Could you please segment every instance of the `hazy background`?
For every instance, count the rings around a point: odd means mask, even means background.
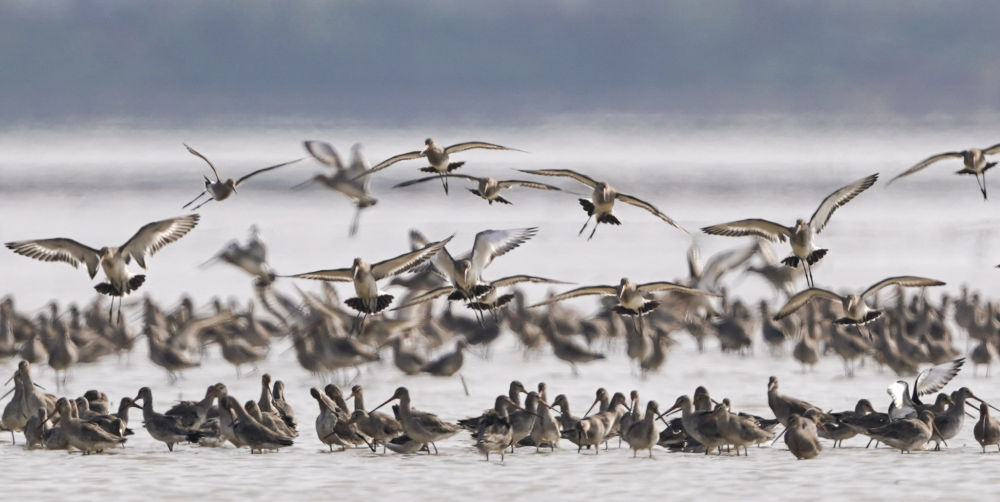
[[[1000,104],[1000,65],[996,65],[996,26],[1000,5],[994,2],[863,1],[849,2],[742,1],[632,1],[628,2],[508,0],[502,2],[430,1],[173,1],[165,2],[103,1],[7,1],[0,4],[0,67],[4,73],[0,105],[7,127],[21,122],[114,119],[182,123],[307,117],[342,123],[373,123],[381,126],[480,121],[493,124],[531,122],[554,114],[593,113],[687,114],[696,117],[745,114],[820,115],[917,119],[935,115],[994,114]]]

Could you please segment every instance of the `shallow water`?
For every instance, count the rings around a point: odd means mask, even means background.
[[[295,446],[274,454],[250,456],[245,450],[180,446],[172,454],[142,431],[140,413],[132,412],[135,435],[124,450],[90,457],[0,445],[5,499],[44,493],[52,498],[87,492],[95,497],[184,499],[208,495],[221,500],[289,494],[304,499],[401,496],[437,500],[473,495],[483,499],[586,496],[599,490],[614,496],[725,496],[793,500],[817,494],[832,498],[884,499],[902,488],[929,498],[973,498],[983,485],[959,482],[1000,458],[998,454],[980,455],[969,422],[945,451],[903,455],[888,449],[866,450],[860,437],[809,462],[796,462],[780,442],[773,448],[752,448],[749,459],[654,452],[656,459],[633,459],[626,448],[579,455],[567,443],[553,455],[521,449],[501,463],[484,463],[463,433],[440,444],[440,456],[373,455],[361,449],[329,454],[313,433],[315,407],[307,389],[320,383],[298,367],[286,343],[275,344],[261,369],[285,381],[302,429]],[[250,301],[249,281],[239,272],[222,266],[197,268],[232,238],[243,239],[250,223],[261,227],[275,269],[285,274],[348,265],[355,255],[380,259],[407,247],[406,230],[417,226],[433,239],[456,233],[453,250],[465,250],[478,230],[540,225],[538,237],[490,266],[490,278],[523,272],[580,283],[615,283],[622,275],[644,280],[683,278],[688,236],[629,206],[616,211],[624,223],[620,228],[602,227],[590,243],[575,235],[584,218],[572,194],[510,191],[511,207],[490,206],[457,187],[446,199],[435,185],[392,191],[391,184],[418,174],[412,166],[391,167],[373,186],[380,203],[363,214],[360,236],[345,238],[353,208],[341,197],[317,187],[294,193],[288,188],[323,168],[308,160],[248,185],[230,200],[204,206],[199,228],[152,258],[143,292],[167,306],[189,291],[200,304],[217,295]],[[820,199],[835,188],[878,170],[886,180],[929,153],[989,142],[980,132],[877,129],[844,132],[740,129],[688,130],[682,127],[637,131],[545,126],[480,134],[482,138],[520,147],[533,153],[469,152],[464,171],[512,177],[510,169],[571,168],[615,180],[619,190],[650,200],[693,232],[707,224],[753,216],[788,221],[811,214]],[[0,171],[0,240],[67,236],[95,246],[125,241],[142,223],[184,213],[179,207],[198,193],[205,166],[179,146],[185,140],[212,159],[226,177],[302,155],[301,138],[331,138],[344,155],[354,138],[364,138],[372,161],[420,145],[426,131],[319,130],[278,127],[251,131],[6,131],[0,138],[8,162]],[[472,395],[466,397],[457,378],[404,377],[387,362],[367,368],[360,377],[369,405],[377,404],[401,384],[410,387],[415,406],[453,420],[480,412],[516,377],[529,386],[545,380],[552,394],[567,393],[576,414],[583,413],[598,386],[623,391],[634,389],[665,406],[700,383],[748,412],[768,414],[765,390],[768,375],[780,376],[782,391],[831,409],[850,409],[861,396],[886,406],[885,386],[896,378],[869,365],[847,380],[837,359],[826,357],[813,373],[803,374],[790,357],[720,355],[713,346],[700,355],[683,333],[680,340],[661,373],[644,380],[632,374],[620,347],[611,347],[608,360],[585,365],[579,378],[546,351],[526,358],[506,335],[486,360],[468,354],[463,372]],[[971,179],[956,177],[943,166],[885,187],[882,182],[837,212],[819,243],[832,250],[815,272],[819,286],[859,289],[888,275],[913,274],[938,278],[950,284],[928,294],[957,293],[960,283],[996,296],[993,265],[998,262],[993,202],[983,203]],[[139,347],[128,361],[109,360],[73,369],[67,395],[99,387],[115,400],[149,384],[161,411],[174,400],[198,398],[207,385],[223,380],[241,401],[258,396],[258,378],[239,378],[215,351],[173,387]],[[67,266],[33,261],[0,252],[1,293],[14,293],[21,311],[39,309],[53,297],[63,304],[92,300],[92,280]],[[968,367],[949,388],[967,385],[987,400],[1000,398],[993,381],[973,378]],[[732,293],[749,300],[768,295],[760,281],[749,277],[730,284]],[[745,240],[699,236],[703,256]],[[38,367],[36,380],[52,390],[53,373]],[[450,129],[441,136],[465,140],[470,132]],[[571,305],[591,313],[595,304],[580,299]],[[0,376],[12,372],[16,362],[0,364]],[[548,288],[534,287],[528,295],[539,299]],[[276,287],[293,293],[291,283]]]

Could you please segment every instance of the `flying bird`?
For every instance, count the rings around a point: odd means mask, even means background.
[[[107,280],[94,286],[98,292],[112,297],[109,318],[111,319],[115,296],[119,298],[118,321],[121,320],[121,298],[138,289],[145,282],[145,275],[132,275],[126,268],[133,258],[139,266],[146,270],[145,258],[154,254],[166,245],[180,239],[196,226],[200,217],[197,213],[145,224],[121,246],[109,246],[95,249],[68,238],[59,238],[10,242],[4,244],[15,253],[42,261],[52,262],[56,261],[68,263],[76,268],[80,263],[84,263],[91,279],[95,278],[99,265],[103,270]]]
[[[204,183],[205,189],[194,199],[183,206],[184,209],[193,204],[207,194],[210,197],[191,209],[195,211],[212,200],[221,201],[230,197],[233,193],[237,193],[236,188],[242,183],[248,179],[256,175],[298,162],[303,159],[298,159],[264,168],[254,171],[236,180],[230,178],[224,181],[222,181],[216,168],[206,157],[186,144],[184,145],[191,154],[204,160],[212,170],[215,176],[216,181],[212,181],[206,176],[204,176]]]
[[[949,158],[963,158],[963,168],[955,172],[955,174],[971,174],[975,176],[978,185],[985,200],[987,199],[987,191],[985,177],[986,171],[995,166],[998,162],[987,162],[986,155],[992,155],[1000,153],[1000,143],[984,149],[972,148],[966,150],[947,152],[931,156],[918,163],[890,180],[887,185],[900,178],[915,173],[936,162]]]
[[[370,179],[366,174],[368,163],[361,151],[361,144],[354,144],[351,149],[352,153],[352,159],[350,164],[345,167],[336,151],[330,144],[320,141],[305,141],[304,145],[309,154],[322,164],[336,169],[335,174],[329,175],[318,174],[303,184],[297,186],[301,187],[314,182],[318,182],[331,189],[341,193],[350,199],[355,204],[356,210],[349,231],[350,236],[355,236],[358,230],[361,211],[376,204],[378,200],[371,196],[369,189]]]
[[[370,175],[401,161],[426,157],[431,166],[419,169],[423,172],[437,173],[446,194],[448,193],[448,181],[445,175],[464,165],[464,162],[450,162],[450,155],[456,153],[473,149],[505,150],[516,151],[522,151],[515,149],[491,143],[479,141],[464,142],[445,147],[440,146],[431,138],[427,138],[423,150],[413,151],[397,155],[383,161],[363,173],[363,175]]]
[[[685,232],[688,232],[676,222],[651,204],[636,197],[618,192],[606,182],[599,182],[583,174],[567,169],[546,169],[544,170],[519,170],[525,173],[543,176],[552,176],[569,177],[593,189],[591,200],[579,199],[580,204],[588,215],[588,219],[577,234],[581,235],[593,217],[596,222],[588,239],[593,237],[598,225],[602,223],[614,225],[622,224],[613,213],[613,208],[616,200],[644,209],[671,225]]]
[[[475,195],[487,201],[491,205],[495,202],[511,205],[512,203],[500,195],[501,189],[508,189],[514,187],[522,187],[542,190],[557,191],[562,189],[551,185],[531,181],[517,180],[499,180],[489,177],[485,177],[481,178],[462,174],[447,174],[446,177],[466,179],[477,183],[477,188],[468,190]],[[428,181],[437,179],[441,176],[430,176],[399,183],[392,188],[401,188]]]
[[[714,235],[731,236],[756,236],[772,241],[789,241],[794,254],[782,260],[783,264],[795,268],[801,261],[806,274],[807,286],[811,288],[814,284],[811,267],[826,255],[828,249],[817,249],[814,244],[814,235],[820,233],[826,226],[835,210],[847,203],[874,184],[878,178],[878,172],[836,190],[822,201],[808,222],[799,218],[791,228],[768,220],[755,218],[735,221],[701,228],[703,232]]]

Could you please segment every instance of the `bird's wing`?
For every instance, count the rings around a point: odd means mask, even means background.
[[[372,274],[376,280],[378,280],[404,272],[414,267],[431,258],[447,244],[455,236],[453,235],[443,240],[429,244],[419,249],[372,265]]]
[[[560,188],[550,185],[537,182],[521,180],[504,180],[497,183],[502,188],[508,188],[516,186],[543,190],[560,191]]]
[[[197,224],[200,218],[199,214],[192,214],[149,223],[140,228],[131,238],[122,245],[120,253],[125,257],[126,264],[133,258],[139,266],[145,269],[145,255],[151,256],[167,244],[174,242],[190,232]]]
[[[701,277],[703,269],[700,259],[700,251],[697,245],[693,241],[688,250],[686,257],[689,271],[689,278],[696,278]]]
[[[572,170],[564,169],[544,169],[542,170],[518,170],[522,172],[529,174],[544,176],[559,176],[572,178],[586,185],[591,188],[593,188],[598,184],[595,180],[587,176]]]
[[[905,381],[895,381],[887,387],[887,392],[892,399],[892,403],[896,409],[903,409],[905,405],[905,398],[908,388],[908,386]]]
[[[617,193],[616,198],[623,202],[646,210],[671,225],[686,232],[688,232],[675,221],[663,213],[653,205],[647,202],[630,195],[621,193]]]
[[[216,181],[220,183],[221,179],[216,168],[207,158],[191,147],[186,144],[183,144],[189,152],[205,161],[211,168],[216,178]]]
[[[326,165],[337,168],[339,170],[343,170],[344,166],[338,154],[331,145],[325,142],[311,140],[303,143],[308,153],[318,161]]]
[[[296,163],[304,159],[300,158],[294,160],[263,168],[254,171],[240,178],[236,182],[237,187],[243,182],[248,179],[258,174],[282,167],[288,165]]]
[[[684,286],[679,284],[663,281],[665,282],[652,282],[638,285],[637,288],[640,292],[647,293],[666,291],[675,292],[700,296],[709,296],[718,297],[722,295],[714,293]]]
[[[478,278],[481,273],[495,258],[508,252],[530,239],[537,233],[538,227],[501,230],[488,230],[480,232],[476,235],[471,256],[472,266],[472,272]]]
[[[587,286],[568,291],[554,296],[546,300],[529,306],[529,308],[547,305],[561,301],[581,296],[592,295],[600,295],[613,296],[617,295],[617,288],[610,286],[600,286]]]
[[[726,250],[713,254],[706,262],[704,266],[704,270],[701,275],[703,279],[702,285],[708,285],[710,288],[716,286],[723,275],[739,267],[752,258],[757,251],[759,240],[758,242],[745,247]]]
[[[914,276],[897,276],[884,279],[874,284],[862,293],[862,298],[875,294],[880,290],[888,286],[895,285],[906,287],[925,287],[946,285],[942,281]]]
[[[446,248],[441,248],[439,252],[433,255],[430,260],[417,266],[413,267],[410,271],[413,273],[422,273],[429,270],[440,276],[444,279],[450,281],[456,281],[457,273],[455,266],[455,260]]]
[[[445,148],[445,152],[449,154],[463,151],[473,149],[507,150],[521,151],[512,148],[490,143],[478,141],[472,141],[470,142],[465,142],[452,145]]]
[[[495,280],[490,284],[495,288],[507,286],[525,282],[534,283],[568,284],[567,282],[554,280],[541,277],[526,275],[516,275],[514,276],[510,276]]]
[[[391,188],[401,188],[428,181],[440,179],[441,175],[434,175],[426,177],[419,178],[402,182],[395,185]],[[445,177],[452,178],[462,178],[478,182],[480,178],[462,174],[449,174]]]
[[[746,219],[705,227],[701,230],[707,234],[727,236],[746,236],[750,235],[760,237],[772,241],[779,241],[783,242],[792,236],[792,230],[782,225],[763,219]]]
[[[454,290],[451,286],[445,286],[443,287],[437,288],[418,295],[412,298],[404,304],[391,309],[389,310],[398,310],[414,306],[434,299],[449,293]]]
[[[415,229],[411,229],[409,236],[410,241],[412,250],[416,250],[425,246],[430,242],[427,239],[420,231]]]
[[[959,373],[965,361],[964,357],[949,362],[934,366],[921,371],[918,375],[914,383],[914,391],[918,396],[928,394],[939,391]]]
[[[422,151],[413,151],[391,157],[381,162],[370,169],[364,172],[364,175],[368,175],[381,170],[401,161],[420,158],[422,155]]]
[[[986,155],[990,155],[998,153],[1000,153],[1000,143],[999,143],[982,150],[983,154]]]
[[[68,263],[76,268],[82,262],[86,264],[88,272],[91,278],[95,278],[100,260],[100,256],[98,251],[71,239],[63,238],[54,238],[52,239],[30,240],[25,241],[9,242],[4,245],[14,252],[27,257],[49,262],[58,261]]]
[[[351,282],[353,279],[353,273],[352,268],[341,268],[339,269],[330,269],[291,275],[287,277],[339,282]]]
[[[837,302],[841,302],[841,297],[830,291],[818,288],[809,288],[798,293],[791,297],[788,301],[774,317],[774,320],[779,320],[791,314],[810,301],[815,298],[821,298]]]
[[[899,178],[912,174],[940,160],[948,158],[959,158],[963,157],[963,152],[947,152],[932,156],[918,163],[907,170],[891,179],[887,182],[887,186]]]
[[[862,192],[871,187],[878,180],[878,172],[836,190],[825,198],[818,207],[810,219],[810,226],[815,233],[820,233],[825,227],[833,213],[837,209],[850,201]]]

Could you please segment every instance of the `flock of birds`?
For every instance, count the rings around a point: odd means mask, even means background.
[[[815,286],[812,267],[828,254],[814,242],[837,210],[877,183],[876,173],[836,189],[822,201],[809,219],[799,218],[792,227],[755,217],[702,228],[710,235],[757,237],[751,245],[718,253],[703,265],[694,246],[688,254],[689,278],[637,283],[626,277],[616,284],[575,287],[530,305],[516,284],[566,284],[536,275],[521,274],[491,280],[483,277],[489,264],[537,235],[536,227],[480,231],[466,253],[451,253],[453,235],[431,240],[413,230],[410,251],[374,262],[358,257],[349,266],[285,275],[276,274],[267,263],[266,247],[254,228],[246,244],[233,241],[208,262],[222,261],[248,272],[266,316],[215,299],[213,313],[200,316],[190,298],[165,311],[147,297],[142,302],[142,333],[122,321],[122,300],[145,284],[146,276],[127,269],[133,260],[145,270],[146,259],[196,228],[201,216],[194,213],[146,224],[122,245],[95,248],[65,237],[7,242],[13,252],[37,260],[85,266],[92,280],[101,269],[106,279],[93,288],[111,299],[105,319],[101,297],[87,310],[71,306],[67,323],[55,303],[34,318],[16,311],[12,296],[0,303],[0,357],[20,357],[11,401],[6,404],[0,426],[24,434],[28,446],[100,452],[124,443],[130,407],[141,408],[148,433],[170,448],[185,441],[214,446],[227,442],[261,452],[291,445],[297,435],[295,418],[284,397],[284,385],[265,375],[260,399],[241,405],[221,383],[209,387],[202,401],[180,403],[164,414],[155,412],[149,387],[119,401],[118,413],[110,414],[107,396],[96,390],[74,399],[47,394],[32,381],[29,364],[43,362],[62,373],[62,386],[72,365],[129,351],[139,336],[147,337],[150,359],[167,371],[173,382],[182,370],[198,365],[208,344],[217,343],[224,358],[239,369],[264,359],[273,340],[290,337],[300,365],[323,378],[381,361],[380,350],[391,347],[393,363],[406,374],[460,375],[463,351],[474,345],[487,348],[505,329],[515,334],[527,352],[548,343],[556,357],[573,366],[604,358],[595,343],[625,341],[626,351],[643,375],[663,365],[673,332],[686,331],[702,345],[713,334],[724,351],[749,352],[757,333],[776,351],[796,336],[793,356],[808,368],[826,351],[842,356],[848,376],[858,360],[868,357],[902,375],[918,374],[912,389],[902,380],[889,386],[892,402],[887,413],[877,413],[866,399],[852,411],[833,413],[777,392],[777,377],[768,383],[768,398],[775,420],[735,413],[727,399],[716,404],[702,387],[692,397],[682,396],[663,414],[653,400],[642,411],[637,393],[609,395],[604,389],[597,390],[597,414],[574,418],[564,394],[549,402],[544,384],[530,393],[516,380],[485,414],[453,424],[412,408],[408,389],[401,387],[383,404],[367,411],[360,385],[346,397],[335,383],[309,390],[320,406],[315,428],[321,442],[331,447],[365,445],[407,453],[422,451],[466,428],[472,432],[476,448],[487,456],[527,445],[554,449],[562,439],[593,450],[617,435],[637,451],[660,445],[673,450],[714,452],[726,446],[744,447],[773,440],[775,424],[783,424],[786,444],[798,458],[814,458],[820,449],[817,436],[840,442],[860,433],[905,452],[923,447],[929,440],[944,443],[960,430],[967,399],[979,399],[966,387],[924,406],[919,397],[941,390],[965,363],[954,346],[947,318],[980,344],[969,354],[974,364],[989,366],[1000,342],[1000,320],[990,303],[963,289],[961,297],[932,304],[921,294],[907,297],[901,289],[942,286],[942,281],[908,274],[882,279],[859,293],[841,294]],[[443,147],[427,138],[423,150],[402,153],[369,168],[356,144],[348,166],[327,142],[305,141],[307,153],[336,172],[311,179],[348,196],[357,208],[350,231],[356,233],[361,210],[376,204],[368,189],[371,175],[401,161],[426,159],[428,176],[401,183],[397,188],[438,179],[447,195],[452,180],[473,182],[470,192],[490,203],[511,204],[500,191],[517,187],[559,192],[562,188],[532,180],[500,180],[453,173],[465,163],[452,161],[451,155],[471,149],[516,150],[480,140]],[[614,211],[616,201],[640,208],[681,231],[687,230],[648,201],[619,192],[608,183],[568,169],[522,170],[532,176],[569,178],[593,191],[578,202],[588,217],[579,234],[594,220],[589,240],[601,225],[621,225]],[[739,300],[728,299],[721,278],[735,272],[758,274],[787,298],[772,316],[770,302],[761,301],[758,315]],[[209,158],[184,145],[211,168],[215,179],[204,176],[204,190],[183,208],[226,200],[249,178],[301,161],[284,162],[224,182]],[[893,179],[909,175],[945,158],[962,157],[962,174],[974,174],[985,199],[985,172],[996,164],[985,157],[1000,152],[1000,144],[987,148],[933,155]],[[1000,444],[1000,427],[983,401],[974,433],[981,446]],[[322,292],[286,296],[272,286],[280,278],[323,280]],[[604,297],[601,314],[587,319],[558,303],[589,295]],[[330,282],[351,282],[355,294],[342,302]],[[792,254],[779,261],[768,242],[789,242]],[[899,291],[895,305],[879,303],[878,292],[891,287]],[[400,301],[379,287],[387,281],[408,291]],[[449,301],[444,311],[434,314],[430,301],[444,296]],[[451,302],[463,303],[473,317],[452,313]],[[375,411],[396,399],[395,417]],[[441,354],[431,360],[413,346]],[[668,422],[665,417],[676,410],[681,417]],[[797,292],[800,276],[808,287]],[[441,352],[452,341],[454,351]]]

